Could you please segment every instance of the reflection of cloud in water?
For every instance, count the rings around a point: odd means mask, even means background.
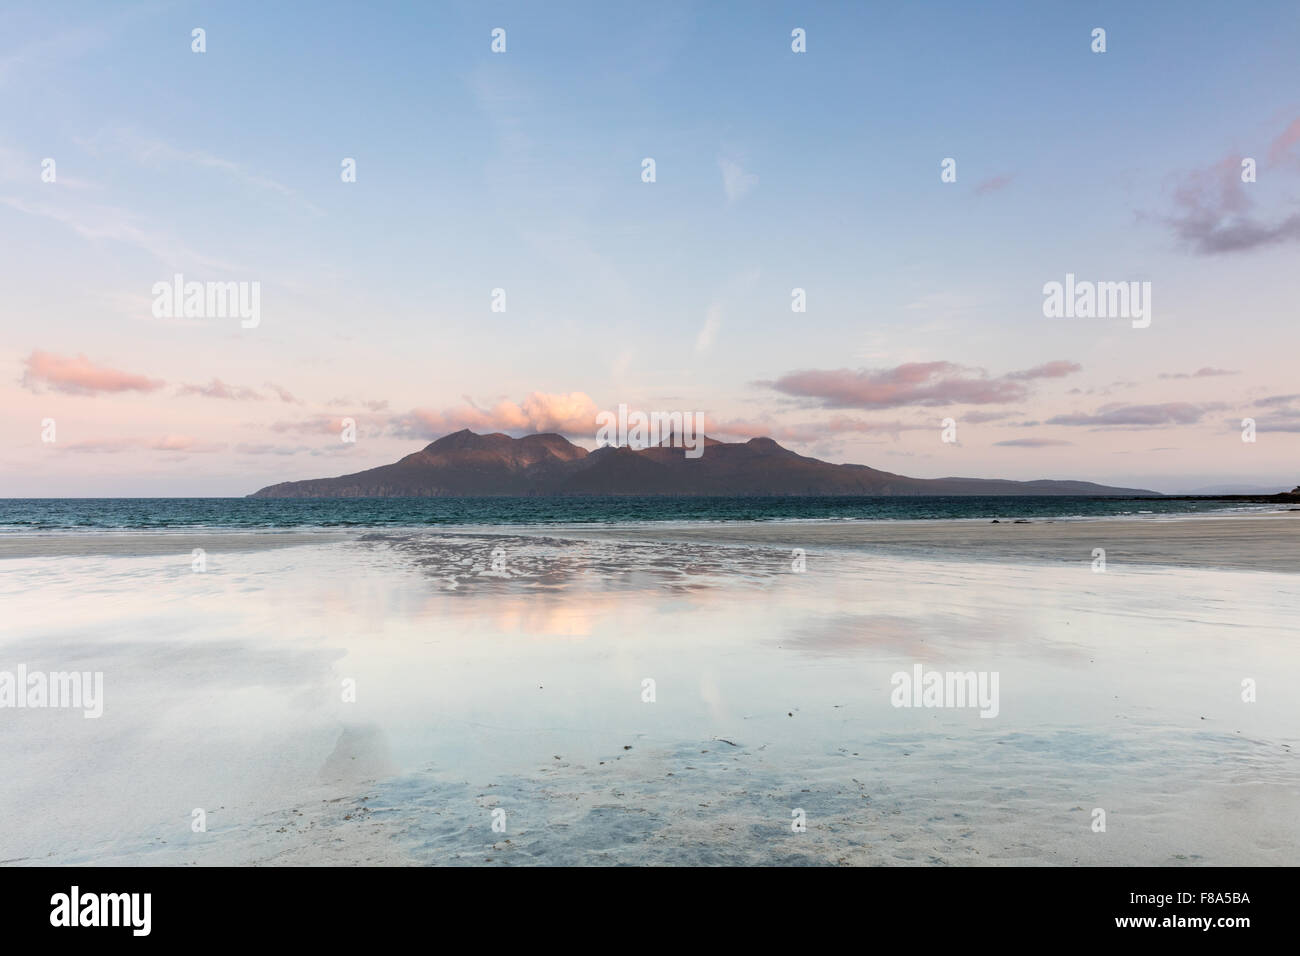
[[[568,599],[553,600],[548,597],[507,596],[492,602],[493,606],[489,611],[494,628],[503,633],[516,633],[542,638],[567,637],[579,639],[589,636],[593,631],[597,617],[618,612],[618,597],[606,596],[595,599],[604,607],[594,606],[592,599],[577,604]]]
[[[789,552],[771,547],[736,547],[671,542],[635,543],[616,541],[575,540],[539,535],[413,532],[367,534],[360,540],[371,547],[386,547],[410,559],[444,591],[479,593],[539,592],[572,590],[643,590],[698,591],[721,586],[762,585],[777,575],[789,574]]]

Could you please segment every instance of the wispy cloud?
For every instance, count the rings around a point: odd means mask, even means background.
[[[71,453],[114,454],[128,451],[149,450],[166,452],[197,453],[215,453],[227,449],[226,443],[201,441],[185,435],[169,435],[157,439],[134,438],[99,439],[68,443],[61,443],[56,446],[59,451]]]
[[[267,381],[264,386],[274,392],[280,400],[286,403],[301,403],[299,399],[295,398],[288,390],[274,383]]]
[[[312,213],[321,214],[322,209],[306,199],[295,189],[273,178],[254,171],[245,164],[216,155],[204,150],[180,147],[157,137],[142,135],[131,129],[121,128],[101,133],[94,137],[74,140],[94,155],[102,151],[123,151],[139,164],[151,168],[158,168],[170,165],[182,165],[197,169],[216,171],[246,185],[275,193],[296,203]]]
[[[1268,409],[1268,414],[1256,419],[1256,431],[1261,432],[1300,432],[1300,394],[1287,394],[1264,397],[1253,402],[1254,407]],[[1235,428],[1240,423],[1232,420],[1228,426]]]
[[[1134,405],[1121,405],[1115,404],[1103,406],[1096,412],[1059,415],[1047,419],[1047,425],[1084,426],[1100,427],[1113,426],[1127,426],[1150,427],[1197,424],[1207,413],[1225,408],[1222,403],[1198,404],[1183,402],[1173,402],[1158,404]]]
[[[52,220],[70,228],[79,236],[90,241],[107,240],[121,242],[143,249],[171,267],[179,269],[196,266],[232,272],[243,271],[231,262],[200,253],[166,233],[137,223],[134,215],[128,210],[117,207],[81,202],[34,201],[14,196],[0,196],[0,203],[26,214]]]
[[[1267,407],[1283,405],[1288,405],[1300,401],[1300,393],[1271,396],[1256,400],[1253,404],[1259,407]]]
[[[1182,379],[1227,376],[1240,374],[1236,371],[1210,367],[1204,367],[1192,373],[1160,373],[1157,378],[1164,379]]]
[[[721,308],[715,304],[708,309],[705,320],[696,336],[695,350],[698,354],[707,351],[712,345],[722,322]]]
[[[719,158],[718,163],[722,176],[724,192],[728,201],[733,203],[741,199],[756,187],[759,181],[758,176],[745,170],[740,164],[732,160],[724,158]]]
[[[1065,377],[1083,370],[1081,364],[1066,360],[1055,360],[1024,370],[1007,373],[1006,378],[1010,380],[1027,380]]]
[[[1010,174],[1000,174],[984,179],[975,186],[974,191],[976,195],[984,195],[1002,190],[1008,186],[1013,181],[1014,177]]]
[[[253,389],[248,387],[230,385],[214,377],[207,385],[182,385],[176,393],[181,396],[194,395],[210,398],[244,401],[252,400],[257,401],[265,400],[265,396]]]
[[[93,26],[86,26],[60,32],[51,36],[28,40],[12,52],[0,55],[0,86],[4,85],[17,74],[28,68],[65,68],[70,62],[103,45],[110,39],[109,31]]]
[[[1300,167],[1300,152],[1294,148],[1300,143],[1300,116],[1289,124],[1283,132],[1276,137],[1270,146],[1269,153],[1269,164],[1273,168],[1290,165]]]
[[[305,419],[291,421],[283,420],[274,422],[269,426],[272,431],[279,433],[308,434],[327,434],[339,436],[345,424],[344,418],[349,416],[316,415]]]
[[[340,397],[329,400],[326,404],[330,407],[362,407],[372,412],[378,412],[386,410],[390,403],[386,400],[356,400],[349,397]]]
[[[980,424],[1003,420],[1022,414],[1021,412],[1013,411],[975,411],[965,413],[961,416],[964,423],[976,424]]]
[[[1070,446],[1075,443],[1069,441],[1043,438],[1022,438],[996,442],[994,446],[1007,447],[1018,447],[1033,448],[1063,446]]]
[[[823,407],[877,409],[911,406],[936,406],[954,404],[988,404],[1019,401],[1030,393],[1023,381],[1061,377],[1081,369],[1077,363],[1059,360],[992,379],[982,370],[969,368],[947,361],[908,363],[889,369],[802,370],[789,373],[774,381],[757,383],[794,397],[812,399]]]

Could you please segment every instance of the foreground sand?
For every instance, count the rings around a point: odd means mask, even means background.
[[[99,720],[68,710],[0,710],[0,864],[887,864],[1295,865],[1300,855],[1300,649],[1295,640],[1294,515],[1011,524],[838,522],[605,528],[395,529],[322,535],[263,534],[53,535],[37,538],[48,551],[3,562],[0,666],[103,672],[106,706]],[[897,709],[890,701],[891,674],[915,666],[1000,673],[1001,707],[994,720],[968,710]],[[1108,548],[1107,573],[1091,572],[1092,547]],[[207,571],[191,572],[189,548],[208,550]],[[807,571],[792,574],[791,548],[807,549]],[[1258,682],[1258,701],[1242,701],[1242,679]],[[807,832],[790,830],[794,810],[807,813]],[[1096,809],[1107,812],[1106,832],[1091,829]],[[190,827],[198,808],[207,812],[207,830]],[[491,829],[495,810],[506,812],[504,833]],[[656,700],[643,699],[644,680],[656,681]]]

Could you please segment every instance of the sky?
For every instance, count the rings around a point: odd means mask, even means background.
[[[765,435],[800,453],[920,477],[1076,478],[1174,492],[1231,484],[1282,490],[1300,482],[1300,4],[1284,3],[762,3],[7,3],[0,15],[0,496],[242,496],[273,482],[349,473],[393,461],[450,431],[558,432],[592,448],[599,410],[703,412],[710,435],[730,441]],[[1045,286],[1075,282],[1138,283],[1148,315],[1047,315]],[[178,275],[183,283],[240,283],[247,317],[159,301]]]

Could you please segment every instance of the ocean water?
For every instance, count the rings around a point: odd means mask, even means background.
[[[474,525],[594,524],[598,525],[670,521],[876,520],[1057,518],[1193,514],[1230,511],[1275,510],[1277,506],[1244,504],[1234,501],[1135,499],[1056,496],[724,497],[619,497],[569,497],[274,499],[222,498],[0,499],[0,532],[83,530],[214,529],[279,529],[347,527],[401,527]]]

